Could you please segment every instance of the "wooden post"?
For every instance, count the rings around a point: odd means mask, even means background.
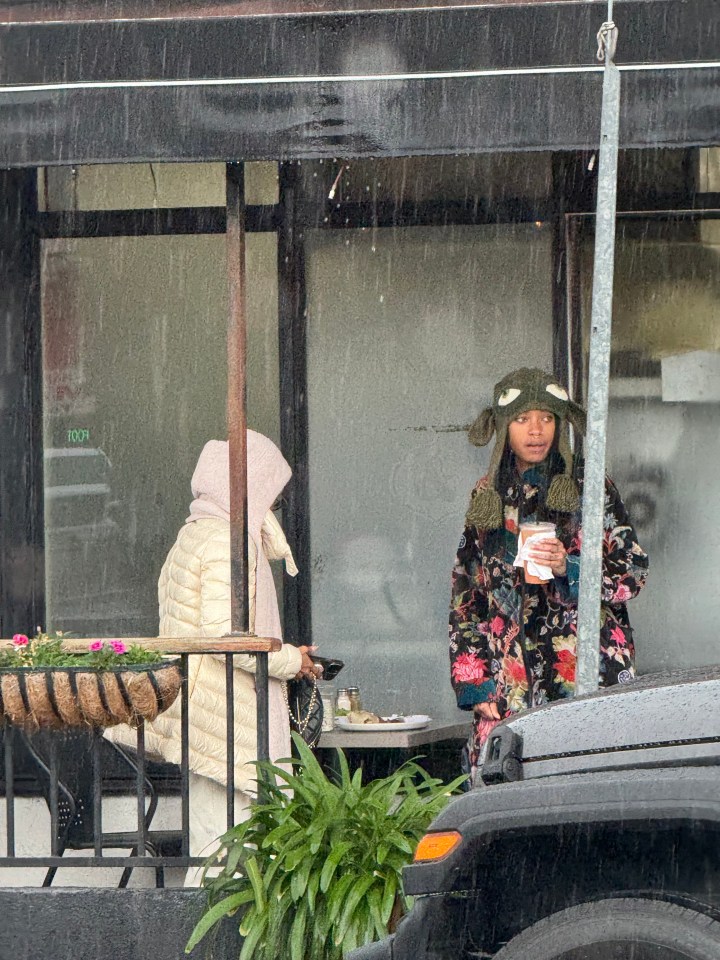
[[[249,633],[249,579],[247,537],[248,514],[247,471],[247,327],[246,304],[244,166],[240,163],[229,163],[226,168],[228,284],[229,296],[228,345],[228,424],[230,479],[231,573],[231,634]],[[269,756],[268,658],[266,653],[256,653],[257,755],[259,760],[267,760]],[[234,751],[233,719],[228,710],[227,725],[228,749],[227,771],[228,825],[233,823]],[[233,671],[228,657],[227,682],[228,703],[233,702]]]

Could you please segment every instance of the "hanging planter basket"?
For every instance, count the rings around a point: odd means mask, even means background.
[[[137,726],[141,720],[153,720],[173,703],[179,692],[182,680],[178,660],[154,663],[113,668],[69,667],[37,667],[3,668],[0,674],[0,719],[31,732],[41,729],[59,729],[69,727],[108,727],[123,723]]]

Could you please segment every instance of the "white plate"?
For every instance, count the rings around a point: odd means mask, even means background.
[[[431,718],[425,715],[406,715],[401,722],[385,723],[375,723],[355,724],[350,722],[346,716],[340,716],[335,719],[335,724],[338,729],[357,732],[388,733],[421,729],[427,726],[430,722]]]

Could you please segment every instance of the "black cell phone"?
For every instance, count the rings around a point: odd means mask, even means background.
[[[313,655],[309,655],[313,663],[321,665],[323,668],[322,680],[333,680],[344,666],[344,662],[338,659],[329,658]]]

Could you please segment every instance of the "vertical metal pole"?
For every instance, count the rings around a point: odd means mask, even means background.
[[[247,358],[246,346],[247,332],[246,306],[244,169],[242,163],[230,163],[226,168],[227,212],[227,259],[229,302],[228,341],[228,401],[227,408],[230,472],[231,583],[231,633],[247,633],[249,628],[247,523],[247,401],[246,380]]]
[[[103,829],[102,818],[102,785],[101,744],[102,734],[95,729],[92,734],[92,770],[93,792],[93,826],[94,852],[96,857],[102,857],[102,833]]]
[[[41,243],[37,229],[37,169],[0,170],[0,340],[0,379],[2,383],[2,416],[0,420],[0,480],[3,492],[2,521],[0,525],[0,636],[12,635],[19,625],[46,624],[45,609],[43,441],[43,386],[40,281]]]
[[[589,367],[588,420],[585,444],[585,473],[583,499],[583,535],[577,632],[577,693],[586,693],[597,689],[599,682],[599,638],[605,486],[605,462],[613,296],[620,91],[620,74],[613,61],[617,31],[611,20],[612,6],[612,1],[608,5],[608,19],[598,35],[599,45],[598,57],[605,59],[601,121],[601,133],[594,261]]]
[[[278,292],[278,329],[280,376],[280,433],[282,450],[293,471],[293,477],[284,494],[286,503],[283,512],[283,527],[300,571],[299,577],[285,579],[283,594],[284,616],[283,630],[285,640],[297,645],[311,644],[310,547],[307,353],[307,324],[304,226],[301,216],[302,184],[298,163],[289,161],[279,164],[279,192],[277,234]]]
[[[185,857],[189,856],[189,718],[188,655],[181,655],[181,672],[182,676],[181,695],[181,828],[182,835],[181,840],[181,856]]]
[[[256,683],[257,705],[257,740],[258,760],[269,760],[269,708],[268,685],[268,657],[267,653],[256,654]]]
[[[246,381],[247,359],[246,274],[245,265],[246,249],[244,167],[241,162],[226,165],[227,231],[227,259],[229,302],[228,337],[228,399],[227,406],[230,476],[231,586],[231,634],[249,632],[247,517],[247,396]],[[234,705],[231,701],[233,681],[229,679],[226,691],[227,743],[227,767],[234,766]],[[234,791],[232,779],[228,776],[226,787],[228,828],[234,824]]]
[[[3,731],[5,756],[4,765],[6,800],[6,856],[15,857],[15,822],[14,793],[14,729],[11,725],[6,724]]]
[[[226,742],[227,746],[226,775],[227,830],[230,830],[234,825],[235,762],[234,739],[234,669],[233,656],[229,654],[225,656],[226,678]]]
[[[145,772],[146,766],[144,721],[141,720],[137,728],[137,739],[136,788],[138,833],[137,846],[137,856],[143,858],[146,854],[146,836],[147,832],[145,814]]]
[[[56,857],[61,856],[59,832],[59,771],[58,742],[56,737],[51,737],[49,766],[50,780],[49,790],[50,798],[51,830],[51,856]]]

